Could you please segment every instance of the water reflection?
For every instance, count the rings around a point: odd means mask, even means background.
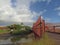
[[[7,45],[9,44],[10,45],[18,45],[22,43],[27,43],[31,41],[32,41],[32,39],[27,37],[28,36],[23,36],[17,35],[19,36],[13,36],[0,38],[0,45],[4,45],[2,44]]]
[[[17,45],[18,41],[20,41],[21,38],[18,36],[15,37],[15,36],[11,38],[11,41],[13,45]]]

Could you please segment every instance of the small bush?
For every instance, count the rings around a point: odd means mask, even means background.
[[[31,33],[33,31],[29,30],[25,30],[27,31],[21,30],[15,30],[11,33],[14,35],[27,35]]]

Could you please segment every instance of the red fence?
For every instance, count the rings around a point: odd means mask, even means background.
[[[39,37],[40,38],[45,31],[45,22],[41,17],[41,15],[38,19],[33,25],[32,29],[35,35],[35,37]]]
[[[44,21],[41,17],[41,15],[38,19],[33,25],[32,29],[34,33],[35,37],[41,38],[39,37],[43,36],[41,35],[44,34],[45,31],[56,32],[55,27],[60,27],[60,26],[54,26],[48,27],[50,26],[45,25],[45,19]]]
[[[60,27],[60,26],[56,25],[54,26],[45,26],[45,30],[49,32],[56,33],[60,33],[60,28],[57,27]]]

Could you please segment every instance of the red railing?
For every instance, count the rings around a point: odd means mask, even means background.
[[[32,29],[34,33],[35,37],[39,37],[40,38],[45,31],[45,22],[41,17],[41,15],[38,19],[33,25]]]

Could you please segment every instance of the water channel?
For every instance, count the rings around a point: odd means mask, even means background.
[[[29,38],[26,36],[15,35],[11,35],[5,36],[7,35],[3,36],[0,36],[0,45],[17,45],[23,43],[27,43],[32,41],[32,38]]]

